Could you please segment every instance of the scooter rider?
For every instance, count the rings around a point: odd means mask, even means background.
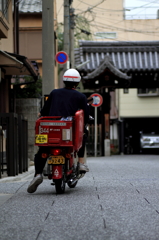
[[[74,69],[69,69],[64,73],[63,77],[63,81],[65,85],[65,87],[60,89],[54,89],[50,94],[47,101],[45,102],[44,106],[39,114],[39,118],[41,116],[61,116],[63,117],[74,116],[76,111],[80,110],[78,109],[83,109],[84,113],[84,123],[87,124],[88,122],[89,115],[87,103],[87,99],[85,95],[75,90],[75,89],[78,85],[81,79],[81,77],[78,71]],[[33,179],[28,187],[27,192],[31,193],[35,192],[39,184],[41,184],[43,180],[42,173],[47,159],[41,156],[44,148],[47,148],[45,147],[39,147],[37,154],[35,154],[34,162],[35,164],[35,174]],[[84,151],[79,151],[78,159],[79,165],[79,170],[87,172],[89,171],[88,167],[84,163]]]

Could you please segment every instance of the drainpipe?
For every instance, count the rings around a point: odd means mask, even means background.
[[[14,0],[14,53],[19,54],[19,2],[18,0]]]

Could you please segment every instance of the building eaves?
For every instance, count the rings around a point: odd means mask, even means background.
[[[0,51],[1,53],[6,55],[9,59],[12,59],[17,63],[21,65],[17,67],[16,65],[14,66],[12,66],[12,71],[15,71],[16,69],[16,74],[15,72],[11,72],[9,67],[11,66],[7,65],[9,66],[3,66],[2,64],[2,67],[8,69],[8,71],[10,71],[8,75],[31,75],[36,81],[38,78],[38,74],[39,76],[38,69],[35,64],[33,61],[33,63],[29,61],[30,60],[26,57],[21,55],[8,52],[5,51],[5,52]]]
[[[19,3],[19,12],[22,13],[41,13],[42,11],[42,0],[21,0]]]
[[[75,52],[75,62],[76,66],[84,62],[91,60],[87,64],[83,66],[81,70],[89,73],[97,69],[100,64],[101,60],[108,56],[112,59],[114,66],[124,73],[133,72],[154,72],[159,71],[159,41],[144,41],[122,42],[110,42],[88,41],[80,41],[80,46]]]
[[[135,46],[152,46],[152,44],[155,46],[159,46],[159,41],[112,41],[114,42],[110,41],[92,41],[80,40],[79,43],[79,45],[84,47],[85,46],[92,46],[96,47],[100,46],[98,47],[105,46],[103,47],[108,46],[125,46],[123,47],[128,46],[132,47]]]

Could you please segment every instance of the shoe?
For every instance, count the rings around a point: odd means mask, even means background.
[[[27,192],[30,193],[34,193],[37,189],[37,188],[43,181],[43,179],[42,174],[40,174],[35,177],[33,179],[28,187]]]
[[[89,172],[89,169],[87,165],[80,163],[79,164],[79,171],[82,171]]]

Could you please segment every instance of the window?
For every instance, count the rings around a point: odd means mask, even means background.
[[[149,96],[159,96],[159,89],[157,88],[148,88],[144,89],[138,89],[137,95],[140,97]]]
[[[124,94],[128,94],[129,93],[129,89],[128,88],[124,88],[123,91]]]
[[[117,33],[115,32],[96,32],[95,34],[95,38],[100,39],[102,38],[107,39],[113,39],[117,38]]]

